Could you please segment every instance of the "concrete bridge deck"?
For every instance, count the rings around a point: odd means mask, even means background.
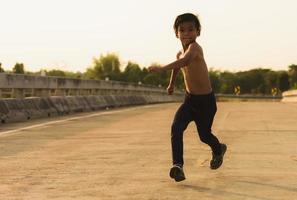
[[[130,200],[211,200],[215,199],[234,200],[292,200],[297,198],[297,104],[289,104],[277,102],[220,102],[218,106],[218,112],[215,119],[213,129],[220,139],[227,144],[229,148],[223,166],[215,172],[209,169],[209,160],[211,156],[209,148],[198,140],[194,123],[190,124],[185,134],[185,171],[187,178],[184,182],[176,183],[169,178],[168,173],[171,163],[170,136],[169,132],[172,119],[179,104],[164,104],[125,108],[106,111],[87,113],[65,117],[46,119],[41,119],[23,123],[0,125],[0,199],[6,200],[37,199],[54,199],[65,200],[69,199]]]

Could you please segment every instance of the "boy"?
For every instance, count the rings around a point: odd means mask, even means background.
[[[212,159],[210,162],[210,168],[215,169],[219,168],[223,162],[223,157],[227,149],[226,145],[219,142],[216,136],[211,133],[211,128],[216,111],[217,110],[215,97],[211,87],[207,66],[205,62],[202,49],[195,39],[200,35],[201,26],[197,16],[190,13],[186,13],[176,17],[174,25],[174,29],[176,36],[181,42],[183,48],[177,54],[177,60],[169,64],[162,67],[156,66],[151,66],[148,68],[150,72],[160,72],[164,70],[172,70],[170,81],[168,88],[168,94],[172,94],[174,90],[174,83],[178,72],[182,69],[186,90],[185,100],[176,112],[173,123],[171,127],[171,142],[172,148],[173,166],[170,171],[170,177],[178,182],[186,179],[183,171],[183,132],[191,121],[195,121],[199,135],[201,141],[209,145],[212,150]]]

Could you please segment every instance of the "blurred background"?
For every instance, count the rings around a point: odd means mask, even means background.
[[[107,1],[99,0],[55,0],[47,1],[29,0],[25,1],[13,0],[8,1],[0,0],[1,7],[0,18],[1,25],[0,50],[0,72],[12,73],[69,77],[75,78],[123,81],[167,87],[170,71],[159,74],[149,74],[145,68],[153,63],[161,65],[174,61],[177,51],[182,47],[173,30],[173,23],[176,16],[186,12],[191,12],[198,15],[202,25],[201,35],[196,41],[203,47],[206,61],[209,67],[211,80],[216,93],[232,94],[240,89],[240,94],[270,94],[280,93],[287,90],[297,88],[297,27],[295,23],[297,2],[293,0],[248,0],[214,0],[210,1],[198,0],[186,0],[182,1],[170,0],[156,1],[158,0],[145,1],[129,0],[123,1],[111,0]],[[177,88],[183,88],[183,81],[181,73],[177,81]]]

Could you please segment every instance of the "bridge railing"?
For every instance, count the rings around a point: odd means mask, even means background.
[[[77,112],[90,111],[115,107],[151,104],[156,103],[175,102],[182,101],[183,96],[183,92],[177,92],[173,95],[167,95],[167,92],[164,88],[138,84],[112,81],[86,80],[70,78],[23,75],[0,73],[0,122],[6,122],[21,121],[29,119],[74,113]]]
[[[87,80],[71,78],[57,77],[40,76],[26,75],[14,74],[0,73],[0,98],[14,98],[37,97],[64,96],[77,96],[100,95],[127,95],[132,94],[147,95],[161,95],[166,94],[166,90],[163,88],[153,86],[113,81],[93,80]]]
[[[166,95],[166,90],[163,88],[152,86],[139,84],[114,81],[92,80],[87,80],[71,78],[59,77],[40,76],[17,74],[0,73],[0,98],[17,98],[19,99],[29,97],[40,97],[63,96],[87,96],[110,95],[155,95],[160,96]],[[273,100],[292,101],[297,102],[297,90],[294,90],[285,92],[280,96],[239,95],[217,94],[217,99],[221,101],[228,100],[238,100],[236,99],[245,100]],[[175,95],[182,96],[184,92],[176,90]]]

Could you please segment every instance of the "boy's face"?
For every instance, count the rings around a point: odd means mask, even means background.
[[[182,22],[178,27],[177,32],[177,36],[181,41],[183,45],[188,45],[193,42],[194,42],[196,38],[199,34],[199,33],[193,22]]]

